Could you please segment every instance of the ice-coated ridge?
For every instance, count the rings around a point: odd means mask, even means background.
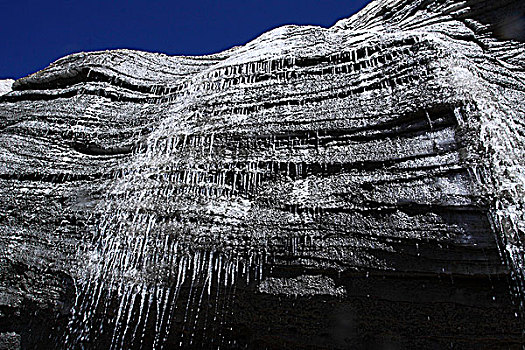
[[[525,47],[521,34],[507,29],[508,14],[524,10],[518,1],[374,0],[363,11],[328,28],[309,26],[286,26],[267,32],[251,42],[211,56],[179,57],[128,50],[79,53],[60,59],[47,68],[0,88],[0,199],[5,212],[0,214],[3,277],[2,291],[8,310],[19,310],[24,300],[38,301],[41,295],[72,312],[65,331],[54,336],[55,345],[70,349],[95,347],[112,349],[190,347],[235,348],[243,342],[233,325],[237,319],[250,318],[251,310],[270,302],[306,298],[341,305],[355,297],[370,298],[359,278],[371,279],[387,293],[380,276],[396,281],[406,293],[375,298],[405,305],[414,281],[448,278],[479,287],[471,299],[456,297],[462,287],[450,287],[456,299],[446,299],[438,287],[431,305],[462,305],[465,316],[480,312],[481,321],[499,317],[503,330],[498,335],[504,344],[518,344],[522,335],[521,315],[524,300],[525,170],[524,106],[525,94]],[[481,322],[462,333],[443,324],[453,339],[468,339],[481,347],[492,345],[485,334],[493,329]],[[448,339],[430,343],[425,332],[405,341],[399,346],[449,346]],[[512,278],[512,298],[497,288],[508,275]],[[479,296],[488,284],[499,297],[487,302]],[[10,283],[15,280],[27,286],[23,298]],[[340,348],[346,343],[334,335],[327,347]],[[42,282],[27,277],[42,274]],[[76,299],[72,306],[62,301]]]

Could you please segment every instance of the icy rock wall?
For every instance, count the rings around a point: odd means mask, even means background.
[[[55,341],[71,348],[99,342],[102,334],[108,334],[107,348],[158,347],[171,343],[190,347],[200,322],[221,323],[232,301],[223,296],[241,283],[257,285],[259,293],[344,296],[346,291],[333,276],[350,271],[466,276],[512,274],[517,302],[523,301],[524,163],[523,119],[525,52],[519,33],[505,30],[509,15],[523,10],[518,1],[375,1],[358,14],[331,27],[289,26],[274,29],[248,44],[205,57],[177,57],[126,50],[74,54],[57,61],[44,70],[16,81],[9,93],[0,97],[0,167],[1,195],[2,292],[6,318],[19,320],[26,304],[37,310],[60,310],[68,330]],[[206,342],[215,346],[233,346],[218,329]],[[219,309],[202,316],[201,303],[212,299]],[[72,318],[67,318],[69,294],[77,294]],[[176,323],[181,335],[172,335]]]

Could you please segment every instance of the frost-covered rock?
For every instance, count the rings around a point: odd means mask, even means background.
[[[523,132],[525,89],[525,46],[513,16],[524,10],[521,2],[375,0],[361,12],[330,27],[289,26],[273,29],[251,42],[214,55],[198,57],[177,57],[127,50],[81,53],[62,58],[43,70],[14,82],[11,92],[0,97],[0,246],[0,300],[3,334],[21,335],[21,347],[74,348],[248,347],[277,348],[319,347],[436,348],[509,348],[523,343],[520,303],[523,299],[523,243],[525,216],[525,139]]]
[[[14,82],[14,80],[10,79],[2,79],[4,80],[0,80],[0,95],[2,95],[6,94],[11,91],[12,91],[12,86]]]

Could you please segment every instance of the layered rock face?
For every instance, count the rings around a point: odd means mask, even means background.
[[[245,45],[204,57],[180,57],[126,50],[71,54],[43,70],[17,81],[0,92],[0,246],[0,344],[6,348],[126,349],[197,348],[366,348],[377,349],[428,348],[520,348],[523,344],[524,257],[525,202],[525,58],[523,7],[519,1],[376,0],[359,13],[327,29],[313,26],[285,26],[271,31]]]

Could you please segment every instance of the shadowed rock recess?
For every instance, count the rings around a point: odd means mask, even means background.
[[[0,349],[243,349],[519,349],[523,348],[525,197],[525,15],[523,1],[386,0],[373,2],[359,13],[330,27],[287,26],[271,30],[245,45],[204,57],[177,57],[127,50],[71,54],[29,77],[0,83]]]

